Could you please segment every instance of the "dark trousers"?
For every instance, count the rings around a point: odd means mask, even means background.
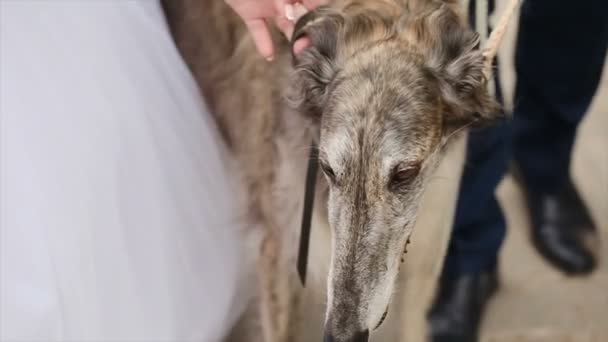
[[[448,250],[444,272],[448,276],[481,272],[495,267],[498,253],[505,236],[506,225],[503,213],[495,195],[496,188],[506,172],[509,162],[514,158],[528,190],[540,193],[552,193],[562,188],[568,180],[571,153],[577,127],[586,112],[597,89],[605,60],[608,42],[608,0],[557,1],[553,0],[524,0],[521,10],[515,60],[517,79],[513,118],[509,122],[470,134],[467,149],[467,157],[461,184],[452,236]]]

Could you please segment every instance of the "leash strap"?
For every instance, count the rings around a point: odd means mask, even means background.
[[[305,186],[304,203],[302,219],[300,239],[297,265],[297,269],[302,285],[305,286],[306,280],[308,258],[311,229],[312,211],[313,213],[318,167],[318,149],[314,141],[311,144],[306,177]]]
[[[475,28],[480,37],[480,46],[484,46],[487,41],[489,37],[489,16],[490,16],[488,0],[475,0]],[[491,95],[495,96],[495,87],[494,83],[495,81],[494,76],[488,80],[488,89]]]

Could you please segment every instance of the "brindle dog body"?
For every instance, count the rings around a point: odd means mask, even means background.
[[[494,119],[497,106],[486,90],[488,57],[478,46],[478,36],[468,28],[459,12],[456,0],[393,0],[337,1],[306,15],[297,22],[295,37],[308,36],[313,45],[298,56],[292,56],[288,42],[276,33],[280,53],[272,64],[260,58],[239,18],[220,0],[167,0],[165,4],[171,28],[180,50],[195,75],[237,165],[233,171],[243,180],[250,229],[261,229],[264,239],[253,257],[257,258],[258,297],[256,302],[261,320],[261,340],[271,342],[307,340],[299,324],[307,319],[298,316],[302,289],[295,272],[305,173],[310,141],[317,141],[323,175],[319,177],[316,204],[315,218],[316,226],[331,226],[331,254],[322,262],[310,262],[311,287],[322,287],[320,279],[327,279],[325,341],[367,341],[369,332],[379,325],[391,300],[402,255],[417,216],[421,196],[449,138],[464,127]],[[250,342],[259,339],[250,335]]]

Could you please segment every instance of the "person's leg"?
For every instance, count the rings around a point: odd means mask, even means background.
[[[452,278],[465,274],[476,274],[493,269],[496,265],[498,252],[505,236],[506,224],[502,211],[495,195],[495,190],[506,173],[510,156],[510,128],[506,121],[482,130],[471,131],[468,138],[465,164],[463,172],[455,215],[452,235],[448,249],[443,272],[444,277]],[[501,105],[504,101],[499,72],[499,60],[495,61],[494,83],[496,98]],[[476,1],[472,0],[469,4],[469,19],[471,27],[475,27],[475,7]],[[490,14],[494,11],[494,1],[488,1]]]
[[[442,276],[439,291],[429,317],[431,335],[434,342],[449,341],[476,341],[478,328],[487,301],[496,288],[497,283],[496,274],[497,257],[505,236],[506,224],[502,211],[495,195],[495,189],[506,172],[508,161],[508,128],[505,124],[469,135],[466,163],[461,183],[452,235],[449,245]]]
[[[466,274],[473,274],[493,270],[497,262],[497,255],[505,236],[506,224],[502,211],[495,195],[495,189],[507,170],[508,160],[508,125],[502,125],[470,133],[468,142],[466,163],[463,173],[454,222],[452,237],[449,245],[444,267],[444,275],[451,278]]]
[[[509,128],[505,126],[470,135],[466,166],[461,186],[453,231],[438,295],[430,315],[431,331],[434,341],[474,341],[484,304],[495,283],[494,278],[497,255],[505,235],[505,221],[494,194],[497,184],[502,178],[509,156]],[[590,71],[581,83],[585,83],[576,91],[587,95],[578,106],[578,117],[571,129],[570,142],[565,144],[567,151],[556,154],[552,150],[531,152],[517,160],[530,159],[531,168],[541,153],[553,153],[555,160],[568,163],[575,127],[585,110],[592,95],[588,93],[589,89],[595,90],[604,57],[595,57],[596,77]],[[519,73],[527,58],[520,45],[527,44],[543,52],[543,42],[559,43],[564,33],[557,34],[555,30],[543,30],[547,36],[543,36],[534,41],[528,39],[522,43],[521,36],[530,34],[523,32],[543,27],[545,19],[539,10],[539,18],[534,19],[534,28],[529,24],[521,29],[518,49]],[[575,67],[563,62],[560,56],[569,48],[562,46],[560,51],[548,53],[537,61],[549,72],[559,73],[559,68],[548,63],[562,63],[561,68],[570,75],[578,73]],[[568,4],[548,0],[540,5],[551,4],[588,16],[594,13],[600,18],[606,13],[605,6],[591,10],[574,9]],[[573,36],[590,29],[578,27],[566,17],[557,21],[563,30],[575,29],[568,35]],[[569,50],[583,60],[586,53],[575,49],[591,50],[590,46],[596,46],[585,38],[576,44],[572,44],[573,50]],[[520,156],[526,152],[528,147],[521,134],[522,130],[519,111],[515,116],[519,137]],[[521,108],[523,90],[529,78],[523,79],[519,74],[517,108]],[[525,5],[522,22],[527,22],[528,7],[537,6],[540,1],[528,0]],[[544,131],[537,131],[527,138],[545,139],[548,134]],[[558,80],[561,75],[552,75],[559,78],[553,82],[561,82],[566,86],[551,85],[558,89],[567,89],[571,83]],[[595,20],[597,29],[588,31],[605,35],[605,28]],[[537,82],[544,86],[547,82],[542,74],[536,73]],[[563,174],[567,174],[567,166],[560,177],[557,172],[553,179],[566,178]],[[544,173],[552,168],[543,165]],[[541,179],[543,170],[535,174]],[[526,174],[532,177],[535,173],[530,171]],[[577,115],[575,110],[569,117]],[[554,15],[549,11],[545,15]],[[571,102],[569,106],[577,107]],[[560,104],[562,100],[553,102]]]
[[[586,112],[597,89],[605,60],[608,38],[608,2],[601,0],[582,0],[571,2],[547,0],[527,0],[522,5],[516,55],[517,82],[513,123],[513,153],[527,187],[534,192],[553,193],[562,188],[569,178],[569,167],[572,148],[578,125]]]
[[[594,257],[583,245],[578,233],[593,225],[584,205],[570,181],[569,172],[571,154],[577,128],[589,106],[598,86],[605,60],[608,41],[608,2],[601,0],[582,0],[574,2],[564,2],[548,0],[528,0],[522,6],[516,54],[517,80],[513,129],[513,151],[521,179],[526,188],[527,200],[531,217],[533,240],[540,253],[556,266],[567,273],[587,273],[594,268]]]
[[[434,341],[475,341],[480,319],[487,300],[496,288],[496,269],[498,253],[505,237],[506,223],[495,194],[495,189],[505,174],[509,158],[509,128],[505,123],[501,125],[469,134],[466,162],[461,183],[452,235],[449,245],[438,294],[430,314],[430,330]]]
[[[498,253],[505,237],[506,223],[494,191],[506,172],[510,155],[509,151],[510,127],[505,123],[492,127],[469,133],[466,161],[461,182],[452,235],[447,253],[438,293],[429,316],[431,338],[434,342],[449,341],[475,341],[481,316],[487,300],[496,288],[496,269]],[[495,73],[497,99],[502,103],[502,95],[498,73]],[[472,22],[474,20],[474,2],[472,0],[470,10]],[[493,1],[489,9],[493,10]]]

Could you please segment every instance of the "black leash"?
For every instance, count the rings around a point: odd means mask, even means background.
[[[311,223],[314,204],[318,166],[318,150],[314,140],[311,144],[306,177],[305,186],[304,203],[301,230],[297,266],[298,273],[303,286],[305,286],[307,269],[311,228]]]

